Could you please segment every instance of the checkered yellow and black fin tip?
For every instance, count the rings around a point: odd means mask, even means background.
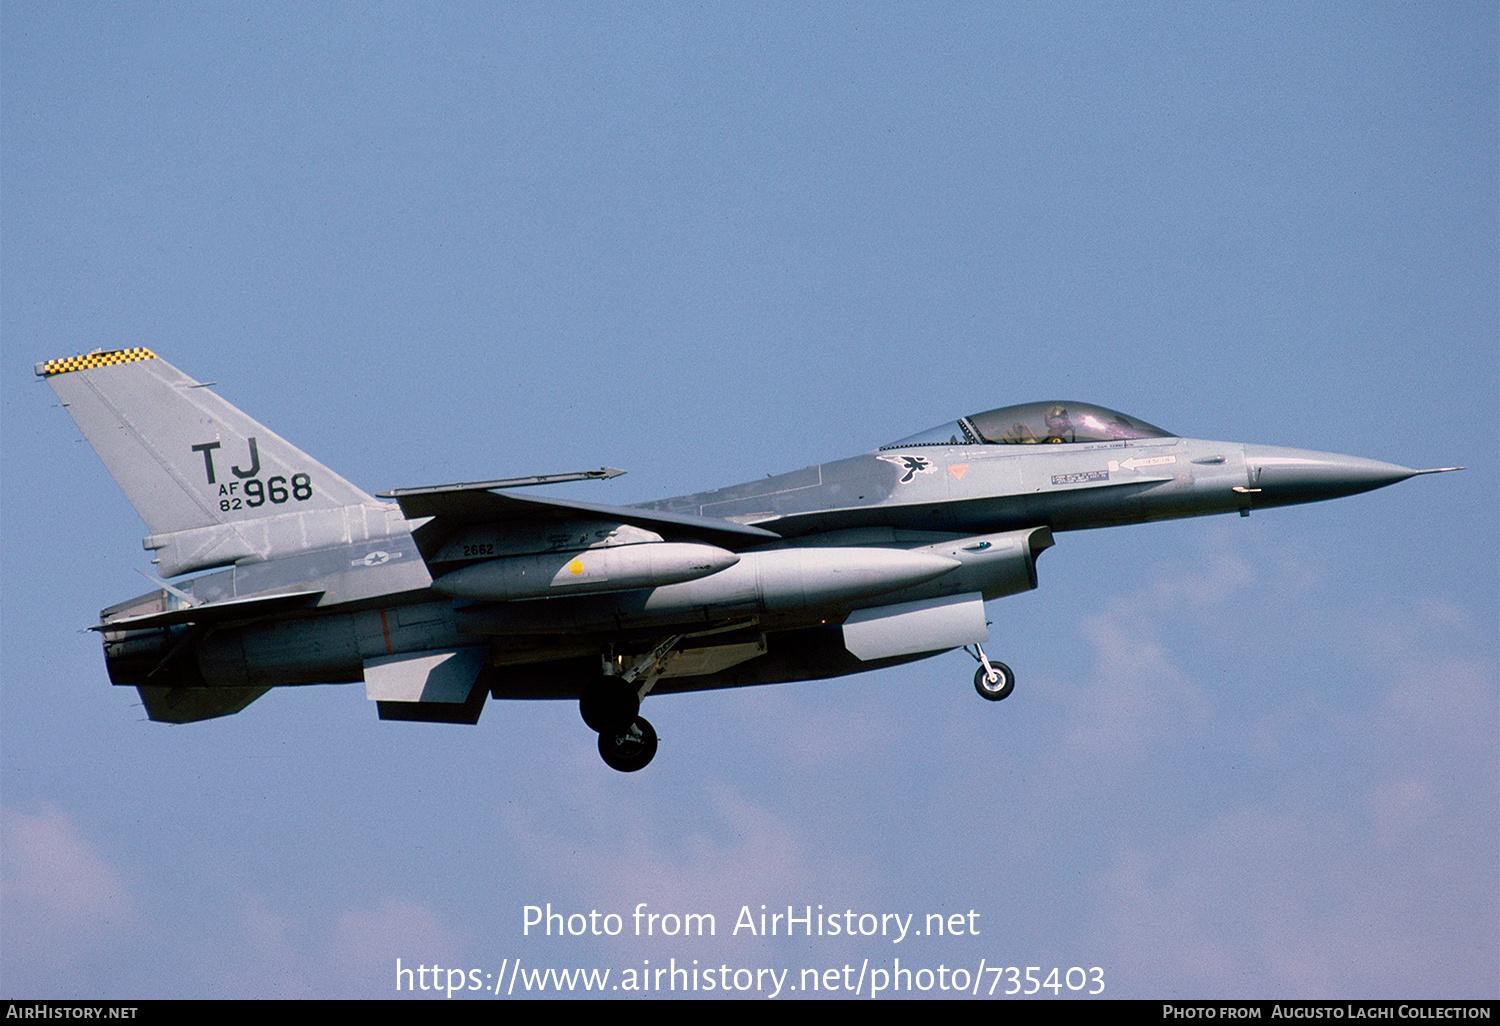
[[[127,363],[156,358],[156,354],[144,347],[109,351],[101,351],[67,358],[46,361],[35,365],[35,374],[44,377],[101,367]]]

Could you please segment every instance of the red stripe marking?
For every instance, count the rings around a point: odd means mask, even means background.
[[[393,654],[393,650],[387,617],[387,610],[383,606],[380,610],[380,616],[385,647],[387,654]]]

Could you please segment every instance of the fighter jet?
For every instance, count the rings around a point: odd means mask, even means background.
[[[1004,700],[1016,686],[1012,669],[988,655],[985,603],[1037,587],[1036,560],[1060,532],[1212,514],[1230,514],[1352,495],[1428,473],[1370,459],[1261,445],[1184,439],[1133,416],[1081,402],[1032,402],[973,414],[855,456],[735,486],[637,505],[607,505],[524,492],[530,486],[618,476],[613,468],[366,493],[144,348],[90,353],[36,364],[144,521],[159,588],[104,610],[98,623],[111,682],[136,687],[151,720],[184,723],[237,713],[275,686],[362,682],[381,719],[475,724],[488,698],[575,700],[606,764],[621,772],[639,770],[654,758],[658,735],[639,710],[648,695],[836,677],[964,650],[977,661],[973,685],[985,700]]]

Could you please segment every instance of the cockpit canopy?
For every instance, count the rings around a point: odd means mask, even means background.
[[[881,448],[952,444],[1026,444],[1098,442],[1132,439],[1175,437],[1171,433],[1140,420],[1103,407],[1080,403],[1051,401],[1015,405],[975,414],[906,438]]]

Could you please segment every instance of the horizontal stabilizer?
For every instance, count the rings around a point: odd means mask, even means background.
[[[231,600],[125,617],[91,626],[90,630],[103,632],[155,628],[190,623],[205,624],[252,618],[312,605],[325,592],[321,591],[299,591]]]

